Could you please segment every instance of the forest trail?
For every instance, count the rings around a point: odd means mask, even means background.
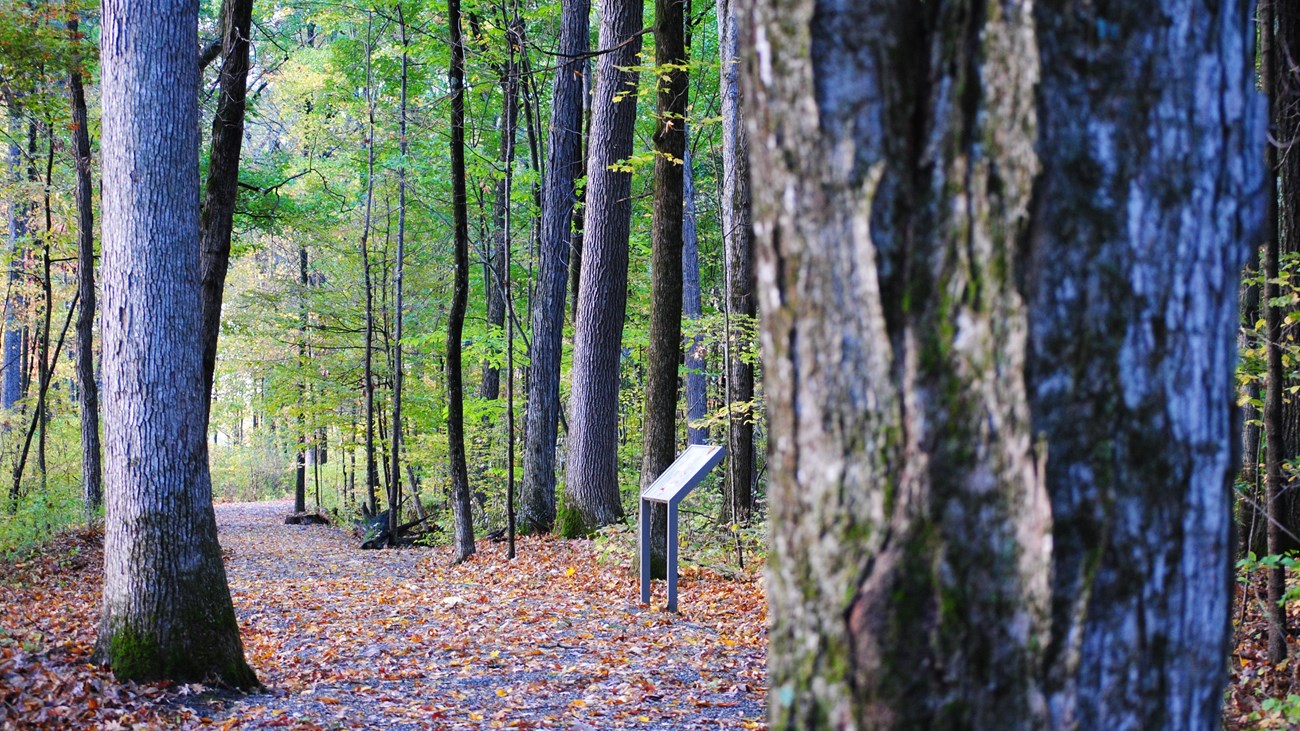
[[[9,631],[22,641],[6,642],[0,630],[0,678],[14,688],[0,710],[0,727],[109,728],[141,721],[175,728],[416,729],[501,728],[630,729],[765,728],[765,609],[761,586],[755,578],[732,580],[688,567],[683,570],[679,616],[663,612],[663,586],[658,581],[653,607],[641,607],[629,556],[602,556],[593,542],[537,538],[521,539],[516,561],[505,560],[505,545],[479,541],[479,553],[463,566],[449,567],[450,548],[362,551],[345,531],[329,526],[284,526],[290,502],[217,504],[216,512],[229,581],[248,659],[266,690],[246,695],[193,686],[169,687],[115,683],[108,674],[87,664],[98,614],[102,560],[97,533],[68,536],[22,563],[0,567],[0,612],[24,621]]]
[[[252,727],[284,718],[355,728],[523,727],[666,728],[756,726],[764,718],[762,598],[754,584],[717,579],[684,583],[681,617],[637,605],[637,586],[629,566],[599,565],[590,542],[530,539],[520,542],[515,562],[504,559],[505,545],[479,541],[481,554],[462,567],[447,567],[449,552],[441,549],[360,551],[351,537],[336,528],[283,525],[289,502],[217,505],[220,535],[249,661],[273,693],[244,697],[213,717],[234,716]]]

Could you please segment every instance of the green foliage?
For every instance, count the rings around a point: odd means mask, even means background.
[[[1283,698],[1266,698],[1261,703],[1262,712],[1258,718],[1250,719],[1255,721],[1278,722],[1284,723],[1291,728],[1300,725],[1300,695],[1292,693]]]
[[[7,498],[10,481],[6,481],[5,496],[1,501],[7,507],[0,510],[0,557],[12,557],[22,554],[67,527],[85,521],[81,498],[79,426],[75,416],[51,422],[45,488],[41,490],[34,443],[24,474],[23,488],[17,501],[12,502]],[[12,428],[1,438],[6,451],[16,451],[21,448],[22,433],[19,428]],[[12,481],[11,472],[5,475]]]
[[[1249,386],[1257,386],[1262,393],[1267,381],[1267,333],[1262,310],[1256,322],[1243,324],[1236,379],[1239,389],[1238,406],[1249,406],[1256,415],[1263,412],[1263,397],[1252,397]],[[1280,295],[1268,300],[1261,298],[1261,306],[1283,307],[1283,328],[1289,328],[1300,322],[1300,253],[1287,253],[1282,255],[1279,264],[1279,277],[1273,281],[1279,285]],[[1282,344],[1282,362],[1284,375],[1283,398],[1288,401],[1300,392],[1300,341],[1285,338]],[[1263,288],[1267,283],[1262,272],[1243,280],[1243,286]],[[1261,423],[1257,416],[1251,420],[1256,425]]]
[[[296,463],[267,434],[259,433],[252,439],[252,443],[244,445],[221,443],[210,446],[210,463],[214,499],[222,501],[253,501],[277,499],[292,495]]]

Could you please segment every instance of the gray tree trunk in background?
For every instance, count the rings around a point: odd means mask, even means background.
[[[200,220],[201,276],[202,286],[200,304],[204,341],[203,364],[205,381],[210,401],[216,362],[225,280],[229,264],[234,211],[238,196],[238,179],[245,120],[247,78],[249,70],[250,31],[253,0],[224,0],[222,7],[222,63],[218,80],[219,93],[216,112],[212,122],[209,170],[204,187]]]
[[[1230,522],[1237,275],[1259,220],[1261,111],[1253,92],[1253,31],[1244,0],[1207,8],[1189,3],[1071,3],[746,0],[755,20],[746,84],[753,161],[759,285],[771,434],[770,707],[772,728],[1217,729],[1229,639]]]
[[[708,439],[708,428],[688,425],[705,417],[706,409],[705,343],[703,335],[698,332],[698,321],[702,314],[702,299],[699,264],[699,247],[692,157],[688,134],[683,157],[683,180],[684,194],[683,217],[683,253],[682,258],[683,280],[683,315],[689,339],[686,344],[684,386],[686,409],[688,444],[705,444]]]
[[[95,656],[123,679],[217,682],[243,688],[258,685],[246,663],[223,566],[213,510],[205,433],[207,411],[199,307],[199,220],[195,186],[198,179],[198,125],[197,4],[175,0],[106,0],[103,5],[102,45],[103,133],[103,353],[106,515],[104,604]]]
[[[681,333],[683,280],[684,168],[686,149],[685,126],[688,96],[685,42],[685,0],[655,0],[655,60],[658,70],[654,179],[654,200],[652,218],[652,293],[642,426],[643,442],[640,489],[644,493],[676,457],[679,371],[682,353]],[[652,578],[665,578],[667,561],[667,506],[658,502],[651,506],[650,566]]]
[[[22,312],[24,300],[19,290],[23,283],[23,263],[27,242],[28,218],[30,207],[25,191],[14,193],[9,206],[8,227],[9,246],[8,291],[5,306],[5,326],[3,338],[3,375],[0,402],[5,409],[12,409],[23,396],[23,333]],[[11,141],[8,146],[8,165],[11,182],[19,185],[23,179],[23,155],[21,145],[16,141],[22,138],[23,120],[17,108],[17,100],[9,99]]]
[[[738,0],[717,0],[721,92],[723,180],[721,205],[725,264],[725,295],[732,326],[728,337],[725,402],[734,415],[729,421],[727,475],[724,484],[724,515],[740,523],[748,522],[752,512],[756,457],[754,445],[754,413],[750,408],[736,413],[736,404],[748,404],[754,400],[755,367],[741,358],[741,345],[735,334],[737,323],[751,324],[756,313],[753,260],[754,234],[750,219],[750,183],[748,142],[740,96],[740,35],[742,31]]]
[[[567,537],[581,535],[623,519],[618,480],[617,429],[621,338],[626,308],[631,200],[631,172],[609,169],[631,156],[636,117],[636,95],[626,92],[638,79],[634,67],[641,49],[643,0],[603,0],[598,48],[614,50],[599,56],[588,153],[582,269],[575,329],[566,474],[560,532]]]
[[[505,268],[507,258],[506,251],[510,244],[509,233],[506,229],[509,204],[506,171],[515,164],[515,137],[518,126],[519,96],[518,70],[512,54],[505,63],[496,68],[499,74],[502,97],[502,113],[499,119],[500,141],[497,160],[502,176],[495,184],[493,212],[493,231],[484,286],[487,309],[487,324],[504,331],[507,306],[503,283],[508,274]],[[500,393],[500,367],[484,362],[480,387],[480,398],[496,401]]]
[[[556,515],[556,442],[560,410],[559,387],[571,226],[576,197],[575,180],[583,174],[582,140],[583,72],[585,66],[580,57],[589,50],[589,2],[585,0],[563,0],[559,44],[560,59],[555,78],[542,204],[541,239],[535,295],[532,310],[532,339],[527,383],[528,403],[525,419],[523,460],[524,470],[520,496],[519,526],[524,533],[551,531]]]
[[[88,116],[78,53],[69,76],[69,88],[72,116],[72,143],[76,172],[76,204],[78,224],[78,289],[80,304],[76,323],[77,357],[76,364],[82,445],[82,486],[83,508],[88,521],[95,516],[102,503],[102,476],[99,428],[99,390],[94,368],[94,322],[96,309],[95,268],[93,213],[94,201]],[[66,24],[74,42],[80,48],[81,41],[78,21],[74,18]]]

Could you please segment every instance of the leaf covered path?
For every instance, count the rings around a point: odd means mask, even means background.
[[[463,566],[449,567],[447,549],[359,551],[351,538],[331,527],[283,526],[287,503],[219,504],[217,513],[231,586],[249,660],[268,691],[247,695],[129,686],[126,693],[155,694],[148,710],[185,727],[415,729],[466,728],[760,728],[764,714],[765,612],[761,587],[755,579],[731,580],[687,569],[681,585],[681,615],[662,612],[662,586],[651,608],[640,606],[627,556],[599,560],[592,542],[534,538],[520,541],[518,559],[506,561],[503,544],[479,543],[481,553]],[[58,674],[58,658],[91,676],[89,697],[115,690],[106,678],[83,667],[97,607],[98,563],[83,560],[89,581],[27,585],[0,574],[0,611],[29,613],[49,656],[29,655],[25,665]],[[57,620],[40,615],[56,602],[93,603]],[[0,680],[23,673],[0,655]],[[74,701],[52,718],[79,713]]]

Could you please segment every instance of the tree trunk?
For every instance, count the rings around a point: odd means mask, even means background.
[[[371,225],[374,185],[375,131],[374,117],[375,103],[372,73],[373,33],[373,16],[368,13],[366,60],[367,134],[366,140],[367,154],[367,182],[363,228],[360,241],[365,299],[365,321],[363,367],[365,410],[365,439],[366,505],[371,515],[378,514],[376,488],[378,481],[375,444],[375,388],[373,368],[374,334],[374,295],[369,256],[369,236]]]
[[[541,233],[537,282],[532,308],[532,339],[527,383],[528,407],[525,416],[523,481],[521,489],[519,519],[523,533],[550,532],[556,517],[556,442],[560,410],[559,391],[571,224],[575,202],[575,181],[582,173],[582,56],[589,47],[589,0],[563,0],[559,44],[560,62],[555,77],[545,179],[543,190]]]
[[[655,47],[658,82],[655,142],[654,199],[652,218],[652,294],[643,418],[641,489],[644,493],[675,460],[677,439],[678,374],[682,351],[681,329],[683,276],[684,159],[686,154],[685,126],[688,96],[685,44],[685,0],[655,0]],[[652,577],[666,578],[667,507],[659,502],[652,504],[650,565]]]
[[[494,193],[494,243],[489,256],[488,275],[485,280],[488,325],[502,330],[505,325],[507,306],[503,283],[508,274],[505,267],[510,242],[506,224],[510,204],[507,180],[509,169],[514,163],[518,110],[519,88],[513,50],[507,61],[500,69],[503,104],[500,125],[501,138],[498,154],[498,163],[502,178],[497,181]],[[481,397],[488,400],[496,400],[500,392],[500,368],[490,363],[484,363],[480,390]],[[517,36],[512,26],[508,41],[513,44]]]
[[[398,223],[395,260],[393,273],[394,293],[394,317],[393,410],[390,446],[390,471],[391,477],[389,497],[388,530],[391,544],[396,545],[401,521],[401,479],[400,460],[402,428],[403,364],[403,332],[404,296],[403,292],[406,208],[406,160],[408,152],[407,125],[408,42],[406,21],[400,1],[397,10],[401,48],[399,119],[399,140],[400,162],[398,168]]]
[[[27,241],[29,205],[26,190],[19,190],[11,194],[8,219],[9,253],[8,290],[5,305],[5,327],[3,340],[4,358],[3,390],[0,394],[0,402],[6,410],[13,409],[22,397],[23,325],[24,299],[20,291],[23,285],[23,266]],[[11,141],[8,146],[10,179],[21,189],[23,160],[22,148],[17,141],[20,137],[23,121],[15,99],[8,102],[11,127]]]
[[[1280,252],[1277,196],[1278,188],[1276,145],[1270,140],[1265,143],[1265,160],[1266,182],[1264,189],[1266,208],[1264,231],[1265,251],[1265,305],[1267,378],[1263,419],[1266,444],[1266,477],[1267,550],[1270,555],[1281,554],[1280,496],[1284,486],[1283,461],[1287,456],[1283,425],[1283,396],[1285,381],[1282,358],[1283,343],[1282,308],[1275,303],[1280,294]],[[1268,100],[1270,128],[1275,129],[1278,94],[1278,65],[1274,50],[1274,8],[1272,0],[1260,0],[1258,6],[1260,79]],[[1267,572],[1268,616],[1269,620],[1268,643],[1269,660],[1275,664],[1284,660],[1287,654],[1285,609],[1281,604],[1285,586],[1285,568],[1279,563]]]
[[[619,359],[626,306],[631,199],[631,172],[609,168],[631,156],[636,114],[636,95],[623,96],[638,80],[633,68],[641,48],[642,0],[603,0],[598,47],[613,50],[599,57],[588,154],[583,257],[571,374],[570,418],[563,513],[560,517],[560,532],[567,537],[582,535],[623,519],[617,470]]]
[[[1211,10],[1187,3],[1093,7],[1008,3],[855,3],[780,0],[755,3],[755,62],[746,74],[754,139],[755,203],[765,373],[771,425],[770,687],[773,728],[1149,729],[1217,727],[1228,651],[1230,496],[1236,277],[1257,224],[1259,110],[1251,97],[1251,30],[1244,1]]]
[[[82,493],[84,510],[88,521],[98,512],[102,499],[99,428],[99,391],[94,368],[94,323],[96,304],[94,265],[93,190],[88,117],[78,53],[69,76],[69,86],[72,114],[72,140],[76,169],[76,202],[78,225],[78,288],[80,307],[76,325],[77,347],[77,374],[82,446]],[[76,18],[68,21],[67,27],[74,43],[79,47],[82,40]]]
[[[572,317],[576,322],[579,300],[585,223],[586,197],[587,188],[584,186],[576,191],[569,251],[569,281]],[[594,82],[592,77],[590,55],[583,57],[581,74],[582,84],[582,110],[581,114],[582,136],[582,160],[587,160],[590,147],[590,139]]]
[[[307,341],[309,324],[307,299],[308,275],[308,254],[305,244],[301,244],[298,251],[299,267],[299,305],[298,380],[297,423],[298,427],[295,475],[294,510],[295,514],[304,513],[306,508],[306,471],[307,429],[305,412],[307,397],[307,376],[306,371],[309,362]]]
[[[212,122],[209,170],[204,189],[200,218],[201,282],[200,308],[204,342],[203,359],[204,377],[210,405],[218,344],[225,280],[229,265],[234,210],[238,195],[238,178],[245,119],[247,79],[249,68],[249,39],[253,0],[222,0],[222,64],[219,77],[219,93],[216,113]]]
[[[53,291],[52,278],[51,241],[54,234],[50,194],[52,183],[54,156],[54,138],[52,122],[47,118],[45,125],[47,141],[47,154],[43,198],[43,206],[45,221],[45,234],[42,240],[42,275],[41,280],[43,308],[38,357],[38,395],[36,407],[37,421],[39,428],[37,463],[41,491],[44,495],[48,484],[47,454],[49,413],[47,398],[53,370],[50,365],[50,340],[52,325]]]
[[[451,36],[451,53],[449,73],[452,104],[451,156],[452,160],[455,255],[455,279],[453,297],[448,322],[447,350],[448,436],[455,542],[454,563],[461,563],[475,553],[475,549],[465,444],[463,406],[464,395],[462,371],[462,336],[467,304],[469,283],[468,234],[468,217],[466,189],[464,95],[464,51],[459,0],[448,0],[448,19]]]
[[[689,340],[686,345],[684,386],[686,406],[687,444],[706,444],[709,437],[708,428],[692,425],[705,417],[707,402],[705,367],[705,344],[703,335],[698,331],[699,320],[702,316],[702,302],[694,179],[690,143],[688,134],[683,156],[683,255],[682,259],[683,281],[683,316],[688,323]]]
[[[198,178],[198,65],[193,43],[197,33],[197,4],[167,0],[106,0],[103,5],[102,55],[103,123],[103,299],[103,346],[105,441],[106,521],[104,603],[95,656],[123,679],[216,682],[240,688],[256,687],[258,681],[246,663],[227,584],[213,511],[206,439],[206,398],[199,302],[199,221],[193,186]]]
[[[1030,382],[1036,430],[1049,439],[1048,483],[1055,514],[1053,667],[1065,671],[1078,653],[1077,680],[1058,681],[1054,698],[1077,694],[1077,714],[1082,728],[1217,727],[1229,644],[1231,478],[1236,464],[1230,403],[1235,350],[1237,276],[1263,213],[1259,192],[1265,111],[1253,91],[1254,30],[1247,1],[1207,8],[1187,2],[1166,3],[1155,19],[1147,6],[1128,5],[1103,38],[1096,18],[1057,15],[1051,7],[1036,10],[1043,55],[1039,127],[1046,156],[1030,264],[1033,311]],[[1084,57],[1100,60],[1086,81],[1069,69]],[[1116,130],[1115,149],[1096,140],[1097,129]],[[1197,140],[1194,148],[1169,155],[1174,140]],[[1091,185],[1079,180],[1079,171],[1098,171]],[[1110,304],[1091,300],[1099,291],[1110,294]]]
[[[746,332],[755,317],[753,249],[754,234],[750,218],[750,185],[748,141],[744,115],[740,106],[740,20],[735,0],[717,0],[719,51],[722,64],[720,78],[721,87],[723,182],[721,203],[725,265],[726,308],[729,322],[726,353],[726,405],[729,411],[727,472],[724,484],[724,511],[734,522],[745,524],[751,517],[755,476],[754,413],[750,405],[754,397],[754,367],[743,359],[741,344],[733,326],[738,321]]]

